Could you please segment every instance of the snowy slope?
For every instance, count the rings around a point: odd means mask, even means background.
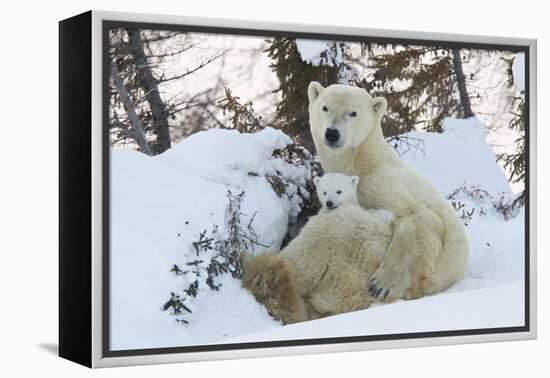
[[[224,130],[212,130],[195,134],[164,154],[154,158],[132,151],[112,151],[111,265],[112,291],[112,349],[123,349],[308,338],[513,326],[523,325],[523,259],[524,245],[523,212],[507,222],[491,205],[504,193],[509,194],[510,188],[489,145],[485,141],[486,130],[475,120],[449,120],[445,122],[444,134],[412,133],[407,136],[423,140],[423,151],[401,151],[403,159],[428,177],[446,198],[459,187],[479,187],[487,191],[483,197],[470,197],[465,190],[454,195],[453,201],[461,203],[470,215],[465,219],[470,245],[470,256],[467,277],[444,293],[416,300],[374,306],[365,310],[284,327],[270,318],[263,307],[241,288],[239,281],[226,276],[220,292],[205,290],[189,304],[193,311],[188,325],[177,323],[172,315],[160,309],[171,291],[184,289],[186,282],[170,273],[170,268],[189,253],[189,244],[200,232],[214,224],[223,224],[227,189],[234,191],[245,190],[245,214],[257,213],[255,226],[263,242],[276,250],[283,237],[287,221],[296,205],[276,195],[263,177],[248,175],[250,171],[261,173],[282,169],[286,174],[304,178],[307,173],[270,158],[272,151],[285,145],[290,140],[281,132],[269,129],[253,135]]]
[[[249,342],[270,340],[274,341],[319,338],[344,337],[348,336],[400,334],[419,332],[448,331],[447,330],[505,327],[523,324],[523,288],[518,284],[506,284],[496,287],[487,287],[477,290],[456,292],[443,295],[433,296],[414,301],[401,301],[391,304],[391,308],[386,305],[373,306],[367,310],[352,312],[298,324],[293,324],[278,328],[274,328],[222,341],[226,343]],[[500,315],[506,313],[506,318]]]
[[[413,166],[421,173],[429,178],[443,196],[447,196],[455,189],[465,183],[471,185],[480,185],[486,190],[493,193],[504,192],[511,193],[509,184],[501,168],[494,163],[495,155],[491,148],[486,142],[487,129],[475,118],[467,119],[458,119],[446,118],[443,123],[444,133],[409,132],[406,136],[424,141],[421,149],[412,149],[401,154],[402,159],[407,163]]]
[[[266,311],[247,293],[240,289],[238,280],[224,279],[222,291],[200,295],[188,305],[194,311],[191,316],[192,326],[186,327],[175,322],[168,312],[162,312],[161,307],[169,298],[171,291],[181,291],[189,285],[184,276],[177,277],[169,271],[174,264],[184,263],[190,252],[190,245],[202,231],[217,225],[223,226],[227,200],[226,193],[228,189],[235,193],[245,191],[244,213],[243,222],[248,222],[253,213],[257,212],[253,225],[262,243],[277,251],[286,232],[289,217],[296,211],[296,204],[276,195],[268,182],[262,176],[250,176],[249,171],[261,175],[277,169],[297,180],[308,173],[302,168],[290,166],[279,159],[270,159],[272,152],[287,145],[291,140],[280,131],[266,129],[256,134],[240,134],[236,131],[212,130],[195,134],[164,154],[152,158],[132,150],[116,150],[111,153],[111,270],[112,348],[116,349],[157,347],[173,345],[192,345],[274,326],[278,324],[268,317]]]

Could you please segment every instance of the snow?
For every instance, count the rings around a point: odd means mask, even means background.
[[[525,91],[525,53],[519,53],[515,55],[515,57],[512,66],[512,70],[514,82],[515,86],[516,84],[516,88],[519,92]]]
[[[320,54],[325,51],[329,48],[328,41],[313,40],[301,39],[296,39],[297,48],[303,61],[308,62],[318,59]]]
[[[299,53],[303,61],[311,64],[315,66],[322,64],[326,64],[330,66],[339,65],[341,62],[343,57],[340,48],[334,48],[338,43],[331,41],[300,39],[296,39],[296,45]]]
[[[273,150],[283,148],[292,141],[280,131],[268,128],[254,134],[241,134],[233,130],[211,130],[194,134],[165,153],[152,158],[132,150],[116,150],[111,152],[111,268],[112,348],[120,349],[161,347],[171,345],[193,345],[277,325],[248,293],[242,290],[236,280],[224,279],[222,291],[200,295],[188,305],[194,310],[190,318],[193,326],[186,327],[176,323],[173,317],[160,310],[172,291],[181,291],[191,283],[169,272],[172,266],[184,262],[190,252],[190,243],[197,240],[203,230],[224,225],[228,189],[235,194],[245,191],[243,223],[247,223],[256,211],[253,226],[259,237],[259,242],[274,250],[278,250],[286,233],[287,224],[297,210],[299,203],[277,195],[262,174],[273,174],[275,170],[299,183],[304,183],[308,173],[304,167],[290,165],[279,159],[271,158]]]
[[[225,341],[231,343],[262,341],[268,340],[273,341],[354,336],[363,335],[382,335],[424,332],[445,331],[463,329],[506,327],[512,324],[523,324],[523,288],[518,284],[506,284],[498,287],[487,287],[479,290],[455,292],[444,295],[426,297],[422,299],[413,301],[399,301],[391,304],[391,312],[388,305],[373,306],[366,310],[346,313],[322,319],[265,330],[256,333],[245,335]],[[499,315],[506,312],[506,318]],[[468,308],[463,308],[466,303]],[[490,314],[494,316],[484,316]]]
[[[500,198],[511,194],[510,187],[486,140],[486,129],[474,118],[467,120],[445,119],[443,134],[411,132],[405,136],[423,141],[423,151],[400,149],[401,158],[429,178],[445,198],[461,187],[467,188],[454,194],[453,201],[464,205],[464,209],[472,214],[464,218],[470,246],[470,256],[466,278],[445,292],[413,301],[400,301],[390,304],[375,304],[368,309],[303,323],[285,326],[271,319],[264,308],[240,286],[240,281],[227,275],[222,278],[222,289],[216,292],[202,287],[200,294],[187,303],[194,313],[186,315],[189,325],[177,323],[174,316],[160,307],[168,300],[171,291],[181,291],[190,283],[183,277],[169,272],[173,264],[183,262],[193,252],[189,245],[204,230],[224,223],[228,189],[235,193],[246,191],[243,212],[249,217],[257,210],[254,226],[262,242],[274,250],[279,249],[289,219],[296,210],[297,202],[276,195],[264,176],[278,170],[298,182],[305,180],[309,173],[272,156],[273,150],[284,147],[291,140],[280,131],[269,128],[255,134],[240,134],[235,131],[213,130],[196,133],[163,154],[152,158],[134,151],[114,150],[111,154],[111,348],[115,350],[127,349],[331,337],[519,326],[523,325],[524,275],[524,211],[507,221],[492,206]],[[468,195],[477,188],[485,190],[483,195]]]
[[[404,135],[408,137],[423,140],[422,150],[412,150],[408,153],[402,154],[402,159],[430,179],[442,195],[446,196],[466,182],[471,185],[479,185],[488,191],[493,193],[504,192],[510,193],[510,188],[503,171],[498,165],[492,164],[495,160],[495,154],[485,140],[488,131],[476,118],[466,119],[460,119],[446,118],[443,123],[444,134],[435,133],[413,132]],[[492,162],[489,164],[480,164],[480,162]]]

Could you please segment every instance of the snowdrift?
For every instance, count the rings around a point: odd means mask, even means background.
[[[240,281],[223,275],[221,291],[214,291],[201,287],[201,294],[187,303],[192,313],[187,317],[189,324],[178,323],[162,306],[172,291],[180,291],[189,285],[184,276],[171,275],[170,268],[193,252],[189,245],[205,230],[215,225],[223,226],[227,201],[227,190],[237,193],[244,190],[243,223],[252,220],[261,243],[276,251],[281,245],[289,219],[295,217],[300,205],[299,197],[278,196],[264,176],[278,171],[298,183],[304,183],[311,173],[305,169],[272,157],[273,151],[284,147],[292,141],[282,132],[269,128],[255,134],[242,134],[226,130],[211,130],[194,134],[162,155],[151,158],[135,151],[117,150],[111,152],[111,344],[113,350],[260,341],[384,334],[517,326],[523,325],[524,279],[524,215],[522,209],[506,219],[494,206],[511,198],[510,187],[490,147],[485,141],[486,129],[475,119],[462,120],[446,119],[443,134],[413,132],[405,135],[418,143],[421,148],[408,148],[404,144],[396,146],[402,159],[428,177],[442,194],[451,201],[467,225],[470,248],[469,268],[465,279],[443,293],[417,300],[375,305],[368,309],[285,327],[270,318],[265,309],[240,287]]]

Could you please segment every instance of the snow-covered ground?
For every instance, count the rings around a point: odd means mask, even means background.
[[[224,226],[228,189],[235,194],[245,191],[242,222],[246,224],[256,212],[252,226],[258,234],[260,243],[278,251],[285,234],[289,218],[296,215],[299,201],[278,196],[263,176],[278,171],[294,181],[303,184],[308,173],[304,167],[294,167],[279,159],[271,159],[273,150],[285,147],[291,140],[282,132],[269,128],[255,134],[240,134],[236,131],[215,129],[195,134],[162,155],[152,157],[130,150],[116,150],[111,152],[111,268],[112,348],[121,349],[203,344],[231,336],[277,326],[251,296],[241,289],[238,281],[224,277],[222,290],[217,293],[206,288],[197,298],[185,303],[194,311],[187,319],[192,323],[188,326],[178,324],[173,316],[161,311],[161,307],[170,298],[170,292],[180,292],[190,285],[186,275],[177,276],[170,271],[174,264],[183,265],[194,252],[190,246],[205,229],[210,231],[214,225]]]
[[[194,252],[191,245],[203,230],[224,225],[228,189],[235,193],[245,190],[243,209],[245,223],[256,212],[253,225],[262,243],[276,250],[281,244],[289,217],[293,216],[299,201],[278,196],[264,177],[277,171],[297,182],[304,181],[309,172],[271,157],[273,150],[282,148],[291,140],[279,131],[268,129],[256,134],[239,134],[235,131],[212,130],[195,134],[160,156],[152,157],[130,150],[114,150],[111,155],[111,348],[115,350],[255,341],[278,340],[516,326],[523,325],[524,223],[523,211],[507,222],[492,204],[511,195],[510,187],[486,139],[486,129],[474,119],[464,120],[449,120],[445,122],[443,134],[411,133],[407,136],[424,141],[422,150],[401,151],[402,158],[428,177],[446,198],[463,186],[452,198],[466,222],[470,245],[469,267],[465,279],[443,293],[417,300],[375,305],[368,309],[318,320],[285,326],[271,319],[263,307],[241,288],[238,280],[226,275],[221,278],[221,291],[212,291],[201,282],[200,295],[185,302],[194,313],[185,315],[190,324],[177,323],[173,315],[161,308],[172,292],[180,292],[190,284],[184,275],[177,276],[169,271],[174,264],[183,264]]]

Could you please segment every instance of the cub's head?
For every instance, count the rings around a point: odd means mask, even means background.
[[[360,88],[336,84],[325,88],[319,83],[314,81],[309,84],[308,90],[310,126],[313,137],[317,144],[321,143],[327,146],[334,152],[338,152],[355,147],[362,143],[374,127],[380,127],[380,123],[387,107],[386,99],[379,97],[373,98],[364,90]]]
[[[357,185],[359,181],[359,176],[349,176],[338,173],[327,173],[320,177],[316,177],[313,179],[319,199],[323,207],[329,210],[335,209],[336,208],[343,204],[358,204],[357,193]]]

